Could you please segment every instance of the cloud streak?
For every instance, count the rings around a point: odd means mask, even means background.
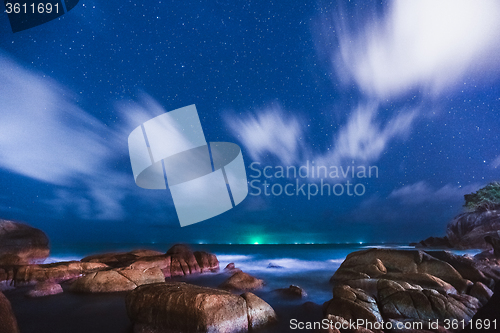
[[[403,138],[408,137],[417,112],[416,110],[406,111],[402,111],[388,120],[385,125],[381,125],[376,119],[377,105],[369,105],[367,106],[359,106],[353,113],[348,120],[345,126],[341,128],[333,142],[333,150],[321,156],[315,157],[319,165],[339,165],[347,161],[354,160],[359,163],[369,163],[377,161],[385,150],[391,140],[398,138]]]
[[[303,144],[304,128],[302,127],[298,118],[292,115],[285,116],[281,108],[276,106],[257,111],[256,116],[247,116],[242,118],[230,117],[226,117],[226,122],[232,132],[243,144],[246,148],[252,159],[258,161],[270,156],[274,156],[281,162],[287,165],[298,162],[303,151]]]
[[[337,133],[333,133],[332,149],[313,154],[307,148],[311,145],[304,139],[309,136],[307,125],[296,116],[289,114],[285,117],[283,111],[271,108],[262,110],[257,116],[238,118],[234,117],[226,117],[226,121],[233,134],[242,142],[253,161],[266,162],[275,158],[284,165],[306,164],[306,160],[315,161],[317,165],[341,165],[355,160],[359,164],[377,162],[392,140],[407,138],[418,113],[417,109],[403,110],[389,118],[384,124],[377,120],[377,104],[358,106]]]
[[[130,102],[117,105],[117,109],[123,116],[122,123],[113,127],[108,126],[82,109],[71,99],[72,93],[54,80],[24,68],[19,64],[0,52],[0,99],[2,103],[0,107],[0,169],[55,186],[52,197],[39,200],[63,215],[70,212],[84,219],[116,220],[126,217],[123,201],[128,196],[135,196],[137,190],[130,172],[116,170],[113,166],[117,160],[128,156],[127,139],[129,132],[144,121],[164,112],[160,105],[150,97],[144,96],[140,103]]]
[[[485,70],[499,72],[500,30],[500,2],[493,0],[476,2],[464,0],[407,0],[405,1],[392,1],[382,18],[373,10],[364,27],[355,31],[349,28],[352,15],[339,15],[334,17],[335,32],[339,48],[330,50],[333,68],[345,82],[355,82],[364,93],[372,97],[381,99],[404,94],[413,89],[419,89],[424,93],[437,95],[457,84],[465,77],[480,77],[485,75]]]
[[[479,184],[472,184],[465,186],[461,186],[459,187],[448,184],[440,188],[436,189],[432,187],[425,181],[419,181],[419,182],[402,187],[391,192],[388,198],[397,200],[404,204],[411,205],[416,205],[424,203],[432,203],[450,201],[462,201],[464,195],[475,191],[482,186]]]

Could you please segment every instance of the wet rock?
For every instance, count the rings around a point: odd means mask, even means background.
[[[229,263],[229,265],[228,263],[224,269],[225,271],[227,270],[232,271],[230,270],[235,270],[236,268],[234,263]]]
[[[481,332],[494,331],[498,331],[498,326],[500,322],[500,283],[497,283],[494,289],[494,293],[485,305],[480,309],[477,312],[473,317],[472,320],[462,332],[463,333]],[[486,326],[478,326],[478,323],[484,324],[485,323],[489,324],[488,330]]]
[[[307,297],[307,294],[301,287],[293,285],[290,285],[288,288],[276,289],[275,292],[286,298],[300,298]]]
[[[246,292],[240,296],[245,299],[247,308],[248,322],[249,328],[254,329],[259,328],[277,323],[278,319],[276,314],[273,308],[267,303],[263,300],[252,293]]]
[[[259,289],[263,287],[264,281],[256,278],[246,273],[240,271],[235,273],[229,278],[220,285],[219,288],[227,290],[236,290],[249,291]]]
[[[77,261],[73,261],[69,262],[63,262],[48,264],[34,265],[16,266],[4,267],[6,273],[3,275],[5,278],[7,283],[13,286],[35,284],[39,282],[48,281],[59,283],[68,280],[79,277],[83,275],[105,269],[110,269],[107,265],[100,263],[84,263]]]
[[[285,267],[271,263],[269,263],[267,267],[267,268],[274,269],[282,269]]]
[[[142,285],[155,283],[164,282],[165,278],[162,271],[158,268],[153,267],[142,271],[143,270],[126,269],[126,268],[101,271],[88,274],[78,279],[71,284],[70,290],[74,292],[85,293],[100,293],[124,291],[132,290]]]
[[[63,290],[60,284],[55,283],[51,282],[41,282],[37,284],[36,284],[34,288],[30,291],[27,294],[28,297],[41,297],[58,294],[63,292]]]
[[[183,283],[162,283],[160,284],[152,284],[139,287],[127,295],[126,302],[127,313],[134,325],[134,333],[187,332],[223,332],[227,333],[240,332],[246,332],[250,329],[271,323],[276,320],[275,313],[269,305],[253,294],[247,293],[241,296],[235,295],[227,291],[191,285]]]
[[[453,247],[446,236],[444,237],[430,237],[415,244],[411,244],[418,248],[451,248]]]
[[[22,223],[0,219],[0,265],[23,265],[43,262],[49,256],[49,241],[45,233],[40,230]]]
[[[103,263],[111,267],[124,267],[129,265],[133,263],[141,258],[146,257],[162,256],[164,253],[152,250],[147,250],[141,249],[128,252],[116,252],[99,254],[88,256],[80,260],[83,262]]]
[[[364,319],[374,323],[384,321],[406,322],[453,319],[469,321],[489,296],[488,287],[482,282],[493,283],[498,279],[497,267],[489,267],[470,258],[457,256],[444,251],[431,252],[398,250],[392,249],[372,249],[351,253],[332,277],[331,281],[334,285],[332,300],[324,304],[324,317],[329,315],[348,320]]]
[[[194,254],[202,273],[205,272],[215,272],[219,270],[219,262],[215,254],[208,253],[203,251],[195,251]]]
[[[484,211],[465,212],[459,215],[450,222],[447,227],[447,236],[452,246],[461,249],[473,248],[490,249],[490,244],[484,240],[488,236],[497,237],[500,230],[500,210],[488,210]]]
[[[161,269],[166,278],[201,273],[219,270],[219,264],[216,255],[201,251],[192,252],[188,246],[183,244],[176,244],[169,249],[165,254],[157,251],[147,250],[137,250],[129,252],[109,253],[93,255],[82,259],[83,262],[102,263],[114,268],[146,269],[155,267]]]
[[[469,293],[469,295],[470,295],[478,299],[478,300],[482,306],[485,305],[492,296],[493,295],[493,291],[487,287],[487,286],[480,282],[476,282],[471,289]]]
[[[8,299],[4,296],[2,292],[0,292],[0,333],[19,333],[19,329],[17,323],[17,321],[14,314],[10,303]]]

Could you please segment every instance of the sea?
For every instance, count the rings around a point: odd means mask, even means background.
[[[253,292],[271,305],[275,310],[279,318],[279,325],[259,331],[263,333],[272,332],[292,332],[297,330],[291,329],[292,321],[322,321],[322,304],[332,299],[332,287],[330,279],[349,253],[370,248],[382,248],[415,249],[405,244],[190,244],[193,251],[205,251],[216,254],[220,264],[219,272],[175,278],[180,281],[215,288],[231,275],[224,269],[227,264],[234,263],[236,267],[251,275],[264,280],[265,284],[263,288]],[[69,292],[40,299],[27,299],[24,295],[26,291],[22,289],[6,291],[18,318],[19,324],[22,332],[52,333],[63,332],[89,332],[126,333],[130,332],[130,325],[124,305],[125,293],[119,293],[100,295],[75,295]],[[149,249],[166,252],[173,244],[53,244],[51,254],[46,263],[81,259],[92,254],[140,249]],[[306,297],[295,299],[285,298],[275,290],[289,287],[291,285],[299,286],[307,293]],[[461,255],[476,255],[480,250],[452,251]],[[316,332],[312,330],[300,330],[304,332]],[[38,323],[33,319],[40,318]],[[83,317],[87,319],[80,323]]]

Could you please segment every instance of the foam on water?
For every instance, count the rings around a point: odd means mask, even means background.
[[[56,256],[50,256],[42,263],[47,264],[59,262],[74,261],[79,261],[83,258],[81,256],[77,255],[58,255]]]

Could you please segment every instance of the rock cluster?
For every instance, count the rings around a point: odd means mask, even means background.
[[[500,270],[482,265],[469,258],[457,256],[444,251],[429,252],[386,249],[371,249],[350,253],[331,279],[334,284],[332,300],[324,304],[324,316],[335,322],[362,319],[373,324],[385,322],[393,322],[420,321],[425,326],[431,321],[439,320],[441,324],[446,319],[469,320],[492,295],[491,289],[500,277]],[[374,332],[381,332],[377,325],[369,327]]]
[[[162,282],[173,276],[181,276],[219,270],[219,263],[215,255],[204,252],[193,252],[185,245],[178,244],[169,249],[166,253],[148,250],[138,250],[121,253],[108,253],[86,257],[80,261],[62,262],[49,264],[11,265],[0,265],[0,286],[4,287],[36,284],[42,282],[59,283],[65,281],[72,280],[71,291],[92,293],[101,292],[110,292],[130,290],[144,284]]]
[[[258,297],[251,293],[245,293],[241,295],[236,295],[227,291],[192,285],[184,283],[159,283],[140,286],[128,294],[126,300],[127,313],[134,325],[134,333],[177,332],[219,332],[223,333],[244,332],[276,322],[277,318],[275,313],[271,306]]]

